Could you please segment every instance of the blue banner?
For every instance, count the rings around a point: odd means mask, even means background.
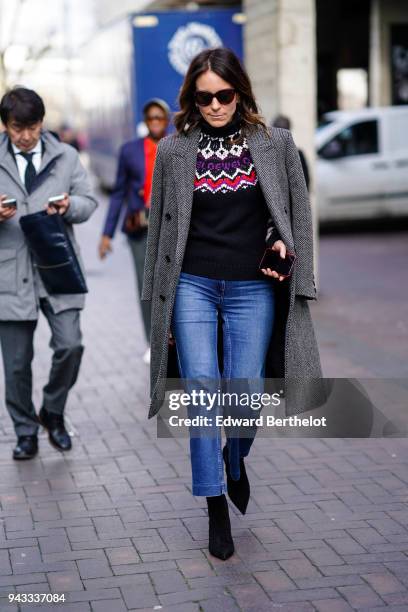
[[[133,98],[135,106],[134,115],[138,124],[142,119],[142,109],[147,100],[157,97],[164,99],[173,111],[178,110],[177,99],[180,87],[192,58],[205,48],[221,46],[229,47],[242,59],[243,55],[242,32],[242,16],[238,9],[225,9],[190,11],[176,11],[133,14],[134,66],[135,73]]]

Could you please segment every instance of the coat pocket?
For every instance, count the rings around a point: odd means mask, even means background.
[[[0,249],[0,294],[17,294],[17,251],[14,249]]]

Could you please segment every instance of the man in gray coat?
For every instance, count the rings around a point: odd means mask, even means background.
[[[64,424],[64,410],[69,390],[76,381],[83,352],[80,324],[80,311],[84,306],[84,294],[48,295],[33,262],[19,222],[22,216],[46,209],[49,214],[61,214],[83,272],[83,267],[73,230],[73,224],[85,222],[95,210],[97,203],[93,197],[86,173],[74,148],[60,142],[49,132],[43,130],[44,106],[42,99],[32,90],[18,87],[5,94],[0,103],[0,117],[6,131],[0,138],[0,336],[5,376],[6,406],[13,421],[18,440],[13,453],[14,459],[31,459],[38,451],[37,433],[40,423],[46,428],[52,445],[63,452],[71,449],[71,440]],[[45,316],[51,329],[50,346],[53,350],[52,364],[48,382],[43,389],[42,408],[37,416],[32,400],[32,381],[31,364],[33,357],[33,337],[40,309]],[[58,203],[50,204],[49,197],[64,196]]]

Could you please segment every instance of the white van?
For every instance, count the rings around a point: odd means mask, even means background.
[[[319,221],[350,219],[363,219],[390,216],[408,215],[408,106],[369,108],[356,111],[336,111],[325,114],[323,118],[323,124],[317,129],[315,141],[317,154],[316,175],[316,189],[319,215]]]

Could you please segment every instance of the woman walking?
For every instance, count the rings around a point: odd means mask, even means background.
[[[266,376],[285,377],[322,377],[320,361],[307,299],[317,299],[313,271],[313,242],[310,204],[297,150],[289,131],[277,128],[268,131],[259,113],[248,76],[237,57],[227,48],[203,50],[191,63],[179,94],[180,111],[175,116],[176,134],[166,137],[159,143],[153,179],[150,220],[142,297],[152,302],[151,369],[151,400],[149,419],[158,412],[164,399],[166,376],[170,370],[169,337],[175,344],[178,372],[183,379],[212,381],[241,379],[262,381]],[[225,491],[240,511],[245,514],[250,492],[244,459],[248,454],[254,438],[227,438],[227,444],[221,450],[221,434],[190,436],[193,495],[205,496],[208,504],[210,553],[222,559],[230,558],[234,550]],[[284,257],[287,251],[294,251],[297,255],[293,274],[287,280],[271,268],[259,270],[259,264],[267,245]],[[218,320],[222,321],[223,369],[220,373],[217,349]],[[292,398],[292,408],[296,413],[309,408],[299,402],[298,388]],[[226,467],[227,488],[224,479],[223,463]]]
[[[133,260],[139,301],[141,296],[147,239],[147,232],[153,170],[158,142],[165,136],[168,127],[170,116],[170,109],[165,101],[158,98],[154,98],[147,101],[143,108],[143,116],[148,132],[145,138],[137,138],[125,143],[120,150],[115,183],[111,196],[102,234],[98,247],[99,255],[102,260],[112,251],[112,241],[124,207],[127,207],[122,226],[122,231],[127,237]],[[151,316],[150,303],[140,302],[145,339],[148,345],[150,341],[150,328]],[[143,355],[143,360],[146,364],[150,364],[150,346]]]

